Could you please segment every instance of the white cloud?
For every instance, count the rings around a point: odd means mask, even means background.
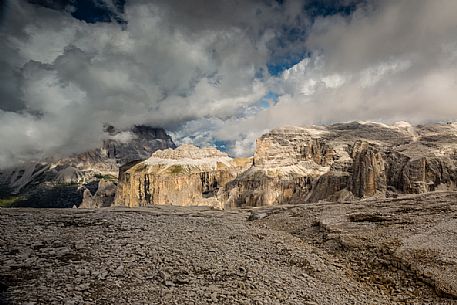
[[[19,53],[10,54],[11,60],[18,62],[12,69],[20,74],[18,95],[25,105],[13,113],[2,111],[0,117],[1,124],[14,124],[15,128],[3,133],[0,141],[10,140],[14,142],[9,147],[0,146],[1,166],[23,159],[38,158],[48,154],[78,152],[95,146],[103,136],[101,127],[104,122],[109,122],[120,128],[126,128],[135,124],[148,123],[177,131],[190,121],[211,117],[225,119],[242,114],[244,109],[257,102],[266,92],[265,84],[256,79],[257,70],[265,67],[268,54],[267,42],[273,37],[271,32],[267,31],[253,35],[243,28],[242,19],[232,23],[232,19],[220,20],[209,14],[200,20],[177,20],[175,14],[182,12],[171,10],[168,3],[131,1],[126,8],[127,27],[124,32],[116,23],[87,24],[68,15],[22,2],[15,2],[6,24],[0,32],[10,42],[7,46],[10,50],[17,49]],[[259,4],[249,4],[250,11],[245,14],[254,14]],[[252,23],[252,18],[245,17]]]
[[[137,1],[127,1],[125,16],[128,24],[124,31],[115,23],[88,24],[61,12],[35,6],[22,1],[10,1],[11,8],[0,29],[0,37],[6,44],[1,51],[0,88],[0,142],[10,144],[0,146],[0,166],[31,158],[39,158],[48,154],[77,152],[96,146],[102,137],[103,123],[108,122],[124,129],[135,124],[147,123],[168,128],[179,143],[192,142],[202,145],[212,145],[218,139],[227,143],[232,154],[245,155],[252,153],[255,138],[268,129],[280,126],[314,124],[353,120],[397,121],[402,120],[420,121],[456,119],[457,113],[457,17],[457,2],[452,0],[419,0],[383,1],[361,5],[349,18],[337,15],[317,18],[305,42],[298,40],[283,46],[279,38],[284,27],[299,27],[304,29],[311,25],[296,1],[286,1],[282,9],[276,2],[254,1]],[[296,54],[306,50],[312,54],[277,77],[257,74],[272,59],[290,52]],[[270,91],[278,93],[278,100],[264,109],[257,104]]]
[[[378,2],[374,5],[362,6],[350,17],[332,16],[319,19],[310,30],[307,45],[312,51],[312,55],[286,71],[277,79],[269,80],[269,86],[281,94],[276,105],[255,115],[231,122],[223,128],[230,132],[240,129],[259,135],[266,129],[289,125],[300,125],[321,124],[344,121],[361,120],[391,122],[406,120],[416,123],[430,121],[457,120],[457,38],[457,2],[450,0],[428,1],[414,1],[405,0]]]

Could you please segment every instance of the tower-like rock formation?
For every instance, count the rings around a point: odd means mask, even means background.
[[[359,141],[356,141],[352,149],[352,155],[353,161],[351,185],[350,183],[349,188],[356,197],[370,197],[374,196],[378,193],[385,194],[387,187],[387,182],[385,168],[385,162],[382,153],[378,150],[376,146],[365,141]]]

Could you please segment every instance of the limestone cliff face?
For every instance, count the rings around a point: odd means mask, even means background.
[[[252,159],[232,159],[228,155],[213,148],[200,148],[190,145],[184,145],[176,149],[171,139],[163,130],[149,127],[135,127],[125,139],[125,134],[110,128],[106,130],[110,135],[101,148],[68,158],[55,161],[38,163],[0,172],[0,196],[6,184],[12,194],[26,194],[34,202],[60,202],[64,202],[68,207],[83,201],[83,207],[98,207],[110,205],[114,197],[116,205],[133,207],[151,205],[206,205],[222,208],[226,207],[263,206],[324,201],[343,201],[373,197],[384,197],[423,193],[440,190],[457,190],[457,123],[413,126],[404,122],[388,125],[378,123],[352,122],[327,126],[289,127],[275,129],[256,140],[256,150]],[[118,167],[119,171],[119,183],[116,187]],[[56,189],[56,185],[66,186]]]
[[[257,140],[253,166],[226,185],[224,194],[227,206],[253,206],[295,203],[316,202],[320,200],[341,201],[357,198],[396,196],[400,194],[423,193],[438,190],[455,190],[457,178],[457,124],[434,124],[414,127],[403,122],[392,125],[354,122],[327,126],[315,126],[308,128],[291,127],[276,129],[264,135]]]
[[[296,127],[289,127],[274,130],[258,139],[256,143],[256,149],[253,166],[227,185],[224,194],[224,198],[227,206],[253,206],[272,205],[284,203],[301,203],[311,190],[313,181],[330,170],[330,166],[334,161],[334,148],[322,139],[321,135],[327,132],[322,129],[308,129]]]
[[[456,169],[457,159],[454,155],[437,154],[434,148],[427,147],[418,142],[413,148],[409,146],[407,150],[398,150],[387,158],[389,169],[387,175],[389,181],[389,185],[397,191],[403,193],[419,194],[437,190],[452,190],[456,189],[457,174]]]
[[[127,206],[131,207],[153,205],[178,205],[182,206],[199,205],[207,205],[222,208],[223,204],[219,197],[219,191],[251,162],[247,159],[243,161],[234,159],[214,148],[198,148],[194,146],[185,144],[177,148],[158,151],[145,161],[121,168],[118,188],[115,201],[116,205]]]
[[[328,166],[333,162],[333,148],[324,141],[322,141],[321,135],[327,132],[322,129],[309,129],[297,127],[288,127],[273,130],[269,133],[259,138],[256,142],[256,149],[254,157],[254,165],[261,168],[294,166],[303,161],[311,161],[323,167]]]

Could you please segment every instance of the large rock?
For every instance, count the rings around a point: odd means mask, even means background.
[[[95,193],[92,193],[89,188],[85,188],[83,192],[83,199],[81,205],[78,207],[85,208],[94,208],[107,207],[111,206],[114,201],[116,192],[117,185],[112,181],[102,179],[98,181],[97,186]]]
[[[352,167],[352,178],[349,187],[355,196],[360,197],[370,197],[374,196],[378,193],[384,194],[387,189],[387,185],[385,167],[385,162],[382,153],[373,145],[365,141],[357,141],[354,145],[352,151],[353,166]]]
[[[182,206],[199,205],[204,205],[222,208],[223,204],[219,197],[219,190],[224,187],[226,183],[230,181],[252,161],[248,159],[242,160],[235,160],[214,148],[200,148],[186,144],[174,149],[168,149],[155,152],[150,158],[142,162],[132,164],[121,168],[118,188],[115,201],[116,205],[127,206],[131,207],[153,205],[178,205]]]

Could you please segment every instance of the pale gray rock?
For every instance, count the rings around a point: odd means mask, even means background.
[[[227,206],[267,206],[271,205],[325,201],[345,201],[353,198],[388,197],[395,197],[407,194],[416,194],[442,190],[456,190],[457,174],[457,123],[413,126],[404,122],[388,125],[377,123],[353,122],[327,126],[291,127],[275,129],[257,139],[253,166],[226,185],[223,195]]]
[[[114,202],[117,186],[113,181],[103,179],[99,179],[97,189],[93,195],[87,187],[83,193],[83,199],[80,208],[94,208],[107,207],[111,206]]]
[[[40,304],[217,304],[356,305],[377,304],[384,305],[427,304],[456,305],[457,262],[456,247],[457,223],[456,192],[437,192],[392,199],[369,199],[343,204],[329,202],[219,211],[206,207],[153,206],[148,208],[60,209],[0,209],[0,300],[5,304],[24,304],[31,301]]]

